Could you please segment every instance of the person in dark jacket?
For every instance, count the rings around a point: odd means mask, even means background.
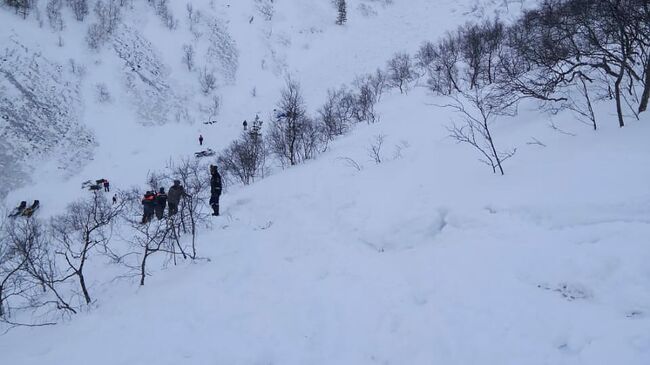
[[[155,214],[158,219],[163,219],[164,215],[164,211],[167,204],[167,201],[168,197],[165,191],[164,187],[161,187],[158,193],[156,194],[155,199],[155,204],[154,208],[155,210]]]
[[[105,193],[106,192],[110,192],[110,184],[108,180],[104,180],[103,185]]]
[[[222,189],[222,181],[221,176],[218,171],[216,165],[210,165],[211,181],[211,196],[209,202],[213,210],[213,216],[219,216],[219,201]]]
[[[178,206],[182,197],[190,197],[190,195],[186,193],[184,188],[181,184],[180,180],[174,180],[173,185],[169,188],[167,200],[169,211],[169,216],[175,215],[178,211]]]
[[[200,134],[199,139],[200,146],[202,146],[203,142],[204,139],[202,135],[201,136]]]
[[[144,196],[142,200],[143,209],[143,213],[142,224],[148,223],[153,217],[155,209],[156,202],[155,201],[155,194],[151,191],[147,191]]]

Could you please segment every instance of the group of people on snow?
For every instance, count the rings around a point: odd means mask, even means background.
[[[186,193],[184,188],[179,180],[174,180],[173,184],[170,188],[169,193],[165,193],[165,188],[161,187],[158,192],[148,191],[144,194],[142,201],[143,209],[142,225],[152,220],[154,215],[155,215],[158,220],[163,219],[165,208],[168,207],[168,213],[170,217],[178,213],[178,206],[182,197],[192,197]]]
[[[179,180],[174,180],[173,184],[166,193],[164,187],[161,187],[158,192],[150,191],[146,192],[141,202],[143,206],[143,215],[141,223],[145,224],[151,221],[155,215],[159,220],[164,218],[165,207],[168,207],[168,216],[173,216],[178,213],[178,208],[181,198],[186,197],[191,198],[191,195],[187,194],[184,187]],[[219,216],[219,202],[222,189],[222,179],[216,165],[210,165],[210,172],[211,176],[210,185],[210,190],[211,194],[209,203],[213,211],[212,216]]]

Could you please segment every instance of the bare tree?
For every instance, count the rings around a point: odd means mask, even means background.
[[[382,161],[382,153],[381,153],[384,142],[386,136],[382,134],[375,136],[369,147],[367,151],[369,156],[376,164],[380,164]]]
[[[252,183],[257,179],[265,177],[266,160],[268,154],[261,132],[261,121],[258,128],[254,121],[253,127],[249,130],[244,132],[238,140],[232,142],[230,146],[218,156],[218,164],[227,177],[238,181],[245,185]]]
[[[304,131],[307,124],[311,122],[306,114],[305,105],[299,83],[287,78],[285,87],[282,91],[280,101],[278,105],[275,117],[271,124],[269,133],[267,137],[267,142],[271,153],[276,156],[283,166],[292,166],[301,162],[299,152],[301,135]]]
[[[68,5],[72,10],[76,20],[79,21],[83,21],[89,12],[89,9],[87,0],[67,0]]]
[[[338,136],[345,134],[349,129],[354,117],[354,113],[356,101],[354,95],[344,87],[341,88],[328,90],[326,103],[318,111],[320,120],[323,124],[326,135],[331,140]]]
[[[170,217],[173,229],[172,233],[174,239],[178,241],[178,236],[180,231],[191,233],[191,247],[192,251],[191,258],[196,260],[197,256],[196,241],[199,225],[207,222],[208,214],[203,210],[207,205],[209,199],[210,185],[210,179],[207,167],[201,164],[199,160],[193,159],[183,159],[178,162],[172,164],[168,166],[170,178],[180,180],[188,196],[181,200],[179,214]],[[184,249],[179,244],[180,251],[184,253]]]
[[[77,277],[86,304],[90,304],[92,300],[87,286],[85,268],[88,261],[94,253],[97,246],[107,246],[111,238],[112,225],[120,213],[124,203],[122,199],[116,204],[110,204],[103,194],[95,192],[91,197],[77,201],[69,205],[65,213],[54,217],[51,222],[51,227],[54,239],[58,244],[56,254],[63,257],[67,266],[64,277]]]
[[[353,115],[356,122],[365,122],[369,124],[377,121],[377,116],[375,110],[375,106],[378,100],[372,82],[367,78],[359,77],[355,79],[354,85],[356,89],[355,92],[355,100],[353,112]]]
[[[216,82],[216,78],[213,72],[205,67],[199,72],[199,81],[203,95],[207,95],[217,88]]]
[[[138,258],[137,263],[130,264],[125,262],[126,265],[135,271],[140,279],[140,285],[144,285],[146,277],[148,274],[148,264],[151,257],[156,253],[163,253],[174,254],[173,250],[170,246],[170,242],[172,238],[172,231],[171,226],[168,220],[151,220],[143,224],[139,218],[141,207],[138,191],[133,191],[125,195],[126,204],[122,217],[130,229],[125,239],[131,246]]]
[[[62,31],[64,28],[64,23],[62,15],[61,10],[63,6],[63,0],[49,0],[46,6],[46,10],[50,26],[53,30],[58,31]]]
[[[467,143],[476,149],[482,156],[480,161],[490,166],[495,174],[498,169],[502,176],[504,173],[503,162],[514,156],[516,149],[504,151],[498,151],[491,129],[491,125],[497,117],[507,115],[514,115],[516,100],[509,95],[500,93],[496,88],[486,87],[482,88],[476,88],[472,91],[459,93],[450,97],[454,103],[443,105],[455,111],[461,116],[461,124],[454,123],[446,129],[451,133],[451,137],[459,143]]]
[[[61,311],[72,314],[77,312],[64,297],[59,288],[60,284],[64,282],[67,278],[60,275],[53,252],[50,247],[45,228],[41,221],[35,218],[22,218],[9,222],[6,228],[5,242],[9,247],[9,253],[19,271],[13,274],[12,278],[19,280],[12,283],[14,290],[12,294],[18,297],[21,302],[21,308],[45,315],[52,311]],[[4,296],[6,302],[7,295]]]
[[[336,24],[338,25],[342,25],[346,23],[347,21],[347,5],[345,0],[336,0],[337,10],[337,17]]]
[[[413,63],[410,55],[406,53],[397,53],[388,61],[387,72],[387,79],[390,86],[399,88],[401,94],[408,90],[409,83],[413,81],[416,76],[413,69]]]
[[[188,21],[190,32],[194,33],[196,32],[195,28],[199,23],[201,19],[201,13],[199,10],[195,10],[191,2],[186,3],[186,9],[187,13]]]
[[[184,44],[183,47],[183,56],[182,61],[190,72],[193,71],[194,67],[194,49],[192,45],[190,44]]]

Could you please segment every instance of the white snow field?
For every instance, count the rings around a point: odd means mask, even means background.
[[[522,104],[518,116],[497,121],[494,128],[496,144],[505,148],[517,148],[517,155],[505,163],[505,176],[495,175],[469,146],[454,143],[445,127],[455,116],[452,111],[434,105],[446,103],[417,85],[404,96],[393,90],[381,98],[378,123],[356,126],[352,133],[336,141],[316,160],[274,173],[248,187],[230,186],[222,198],[222,214],[197,243],[203,261],[153,269],[144,287],[131,280],[95,280],[90,284],[97,301],[86,311],[54,326],[13,329],[0,337],[0,361],[3,365],[80,364],[106,365],[225,364],[446,364],[553,364],[650,364],[650,119],[646,114],[619,129],[611,105],[598,106],[599,130],[595,132],[566,113],[553,116],[541,113],[531,104]],[[396,50],[414,51],[423,40],[433,39],[476,15],[467,11],[477,7],[487,14],[498,7],[502,17],[515,16],[518,5],[505,12],[500,1],[467,2],[415,0],[349,1],[352,10],[362,3],[373,7],[377,14],[366,18],[358,10],[350,11],[347,27],[332,25],[330,1],[276,0],[276,13],[271,23],[248,23],[256,1],[232,1],[192,2],[226,19],[240,56],[235,79],[221,85],[222,109],[215,126],[202,125],[203,115],[192,109],[201,97],[181,64],[178,50],[189,32],[170,34],[153,14],[143,15],[139,30],[151,40],[169,68],[170,81],[195,123],[171,121],[161,126],[142,121],[126,93],[121,93],[120,63],[102,49],[104,58],[85,50],[81,35],[74,46],[72,33],[66,44],[88,62],[83,121],[97,139],[93,159],[77,171],[63,174],[55,163],[41,162],[31,184],[8,194],[7,202],[41,198],[41,219],[62,211],[68,203],[82,195],[78,183],[94,176],[109,178],[114,189],[144,184],[148,171],[162,168],[168,158],[189,155],[198,148],[196,138],[203,133],[210,148],[221,149],[240,132],[241,121],[257,114],[266,117],[277,100],[286,72],[301,83],[311,112],[322,105],[327,88],[351,82],[355,75],[381,67]],[[96,79],[107,83],[116,96],[112,104],[96,103],[92,89]],[[379,165],[369,158],[368,148],[377,135],[386,136]],[[25,36],[22,40],[57,54],[52,34],[51,40]],[[22,20],[2,13],[0,19],[17,33],[28,28]],[[112,272],[116,268],[98,261],[95,266]],[[181,15],[186,2],[173,3]],[[358,162],[360,169],[350,166],[348,158]],[[569,134],[551,129],[551,122]],[[99,56],[101,65],[91,63]]]

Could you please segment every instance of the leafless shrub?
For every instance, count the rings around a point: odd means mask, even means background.
[[[454,123],[446,129],[451,133],[451,137],[459,143],[467,143],[479,151],[482,156],[479,160],[491,167],[494,173],[498,171],[504,175],[503,162],[514,156],[516,149],[501,151],[497,149],[493,134],[491,130],[491,125],[498,116],[513,115],[516,111],[514,107],[516,100],[509,95],[500,93],[496,88],[487,87],[485,88],[477,88],[471,92],[463,92],[451,96],[453,103],[444,106],[458,112],[462,119],[460,124]]]
[[[251,129],[243,133],[241,137],[237,140],[232,142],[230,146],[218,156],[218,164],[227,177],[235,180],[247,185],[265,176],[266,164],[266,160],[268,153],[260,129],[254,125]]]
[[[112,98],[108,89],[107,85],[104,83],[98,83],[95,88],[96,90],[97,96],[97,100],[101,103],[108,103],[112,101]]]
[[[65,259],[66,267],[63,273],[63,277],[77,279],[86,304],[90,304],[92,300],[87,285],[85,268],[87,263],[96,252],[96,246],[107,246],[111,239],[112,226],[122,209],[124,202],[120,200],[119,204],[110,204],[102,193],[95,192],[90,198],[80,200],[69,205],[66,212],[53,218],[51,223],[52,237],[57,244],[56,253]]]
[[[376,164],[380,164],[383,158],[382,155],[382,148],[385,141],[385,135],[381,134],[379,135],[375,135],[369,146],[367,150],[368,155]]]
[[[318,111],[320,119],[324,126],[327,137],[331,140],[338,136],[347,133],[353,120],[356,101],[354,95],[344,87],[328,91],[326,103]]]
[[[399,88],[401,94],[408,91],[409,83],[415,79],[416,75],[413,68],[413,63],[410,55],[406,53],[397,53],[388,61],[387,72],[387,81],[390,86]]]
[[[266,139],[268,144],[269,152],[275,155],[283,166],[293,166],[305,160],[313,158],[324,149],[326,140],[325,133],[312,119],[307,116],[303,99],[299,84],[289,78],[280,100],[275,118],[272,122],[269,133]]]
[[[88,13],[89,13],[89,9],[87,0],[67,0],[68,5],[72,10],[76,20],[79,21],[83,21]]]
[[[194,54],[195,54],[193,46],[190,44],[184,44],[183,47],[183,54],[182,61],[190,72],[193,71],[194,67]]]
[[[205,96],[209,94],[216,89],[216,78],[213,72],[204,67],[199,74],[199,81],[201,88],[201,90]]]

